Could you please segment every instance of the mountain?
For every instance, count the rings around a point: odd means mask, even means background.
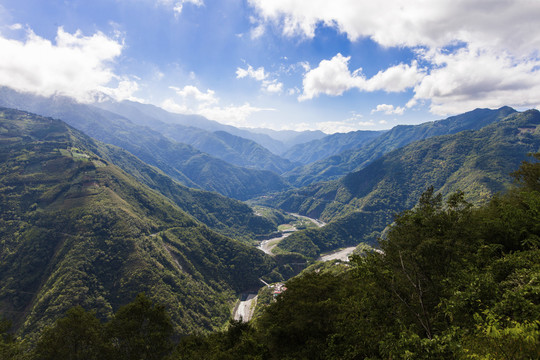
[[[362,147],[385,132],[381,131],[364,131],[360,130],[346,133],[337,133],[323,137],[324,138],[313,140],[308,142],[295,145],[281,155],[283,157],[292,161],[301,163],[305,165],[343,152],[350,149]]]
[[[276,153],[280,155],[289,148],[294,146],[300,144],[323,138],[328,135],[319,130],[293,131],[295,130],[276,130],[261,128],[250,128],[249,131],[255,133],[262,135],[267,135],[281,142],[281,146]]]
[[[302,166],[284,174],[285,179],[295,186],[305,186],[316,182],[336,179],[350,172],[359,170],[388,152],[397,149],[413,142],[435,136],[457,133],[466,130],[476,130],[501,119],[516,111],[506,106],[496,110],[484,109],[478,109],[442,120],[415,125],[398,125],[365,146],[358,149],[352,149],[308,165]]]
[[[158,132],[143,126],[137,125],[122,116],[88,105],[77,103],[70,98],[62,97],[45,98],[28,94],[21,94],[3,87],[0,92],[0,105],[30,111],[43,115],[63,119],[70,125],[101,141],[118,146],[130,152],[146,163],[155,166],[169,176],[187,186],[217,192],[223,195],[243,200],[270,192],[282,190],[288,186],[278,175],[269,171],[242,168],[213,157],[198,150],[189,145],[175,142],[167,138]]]
[[[119,102],[105,101],[93,105],[120,115],[139,125],[147,127],[158,132],[176,142],[188,144],[203,152],[238,166],[272,171],[279,174],[292,169],[296,166],[289,161],[274,154],[254,141],[228,133],[232,127],[214,125],[213,128],[223,128],[228,130],[219,130],[211,131],[202,129],[196,126],[204,126],[205,122],[201,118],[169,113],[155,106],[128,101]],[[195,121],[179,121],[184,118],[197,120]],[[188,127],[182,123],[190,124]]]
[[[415,206],[423,192],[432,186],[436,192],[445,196],[458,190],[464,191],[466,199],[475,204],[481,204],[492,195],[508,188],[512,181],[510,173],[526,160],[528,154],[540,151],[540,111],[530,110],[521,113],[513,112],[505,118],[476,131],[465,131],[455,134],[434,137],[413,143],[385,155],[359,171],[351,173],[339,180],[316,184],[263,199],[264,203],[287,211],[300,213],[329,222],[340,218],[340,225],[332,230],[329,224],[319,230],[310,230],[318,235],[297,232],[281,242],[278,246],[291,251],[291,243],[297,242],[299,237],[307,237],[320,249],[331,234],[343,228],[357,230],[348,232],[349,236],[333,242],[336,247],[357,243],[373,232],[382,231],[385,223],[397,213]],[[363,220],[359,223],[357,212],[363,213]],[[366,227],[366,219],[375,225]],[[315,247],[309,246],[313,252]]]
[[[153,105],[129,101],[125,101],[118,103],[107,101],[99,103],[95,105],[111,111],[121,111],[117,108],[126,105],[132,109],[136,109],[139,114],[143,114],[151,118],[158,119],[166,123],[186,126],[203,130],[210,132],[224,131],[237,136],[254,141],[278,155],[282,150],[284,145],[281,141],[277,140],[266,134],[254,132],[246,128],[237,128],[233,126],[222,124],[216,121],[211,120],[199,115],[192,115],[172,113]]]
[[[20,335],[32,336],[75,305],[94,310],[101,319],[107,318],[120,306],[132,300],[137,293],[144,292],[155,301],[164,305],[172,317],[177,333],[187,333],[220,328],[228,319],[237,293],[258,286],[260,277],[270,273],[275,267],[274,260],[255,248],[218,234],[188,215],[167,198],[137,181],[118,167],[93,152],[96,144],[93,140],[61,121],[38,116],[24,112],[2,108],[0,112],[0,281],[0,313],[9,315]]]
[[[275,231],[276,225],[262,217],[255,215],[252,209],[242,202],[221,195],[217,193],[189,188],[180,184],[156,168],[146,164],[130,153],[118,147],[112,145],[101,143],[92,139],[87,139],[85,146],[101,158],[119,167],[138,181],[168,198],[181,209],[214,230],[224,235],[249,242],[258,235],[268,234]]]

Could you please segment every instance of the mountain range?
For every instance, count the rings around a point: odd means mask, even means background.
[[[346,245],[350,246],[366,240],[374,243],[379,234],[392,220],[395,214],[415,206],[423,192],[432,187],[436,192],[446,196],[456,191],[463,191],[466,200],[474,204],[482,204],[494,194],[505,191],[512,183],[511,172],[532,153],[540,152],[540,113],[537,109],[519,112],[504,108],[493,112],[498,117],[496,121],[477,130],[468,130],[453,134],[433,137],[413,143],[388,153],[359,170],[348,174],[339,180],[319,183],[261,199],[261,203],[288,211],[303,214],[329,222],[324,228],[307,230],[293,234],[278,245],[283,250],[314,255]],[[500,119],[501,112],[510,114]]]
[[[171,140],[160,133],[147,127],[135,124],[130,120],[117,114],[92,106],[78,103],[71,99],[64,97],[45,98],[27,94],[20,94],[3,87],[0,93],[0,106],[22,109],[46,116],[50,116],[64,120],[70,125],[101,141],[118,146],[130,152],[143,161],[158,168],[171,177],[187,186],[218,192],[223,195],[243,200],[270,192],[282,190],[289,186],[277,175],[271,171],[244,168],[230,164],[200,151],[189,145]]]
[[[443,120],[412,126],[399,126],[387,131],[365,131],[328,135],[317,132],[284,132],[239,129],[196,116],[172,114],[154,106],[135,102],[82,104],[65,97],[42,98],[1,88],[0,101],[0,117],[0,312],[12,319],[19,335],[32,339],[72,306],[79,305],[94,310],[103,321],[140,292],[146,292],[170,312],[177,335],[220,329],[226,323],[239,293],[258,288],[262,283],[285,280],[327,251],[366,242],[374,246],[396,214],[415,207],[425,190],[445,197],[462,190],[467,201],[477,206],[497,193],[506,191],[512,182],[510,174],[531,153],[540,152],[540,113],[536,110],[519,112],[506,106],[497,110],[479,109]],[[277,210],[253,212],[253,204],[325,220],[326,226],[296,231],[281,241],[271,257],[254,247],[259,239],[275,235],[282,217]],[[256,140],[265,138],[266,146]]]
[[[284,174],[285,179],[295,186],[303,186],[317,182],[335,179],[354,171],[360,170],[368,164],[385,154],[413,142],[435,136],[457,133],[466,130],[476,130],[505,117],[516,110],[506,106],[496,110],[484,109],[478,109],[442,120],[415,125],[399,125],[384,133],[362,146],[348,150],[343,152],[294,169]]]
[[[255,248],[219,234],[181,210],[174,202],[175,197],[182,198],[185,207],[204,206],[204,201],[197,201],[204,195],[169,184],[169,192],[184,191],[168,198],[143,184],[111,162],[122,150],[101,144],[60,121],[10,109],[0,108],[0,241],[2,248],[0,255],[0,312],[9,314],[21,334],[32,337],[71,307],[78,305],[93,309],[100,318],[106,318],[116,309],[143,291],[167,307],[177,332],[182,333],[219,328],[228,318],[237,293],[260,285],[259,277],[267,276],[277,267],[275,260]],[[142,169],[139,178],[152,178],[158,185],[163,174]],[[206,194],[207,203],[225,201],[218,195]],[[246,209],[238,203],[239,211],[222,214],[233,218]],[[214,227],[222,227],[228,220],[212,219]],[[207,212],[207,221],[215,216]],[[109,154],[102,158],[96,153]],[[138,164],[132,158],[131,166]]]

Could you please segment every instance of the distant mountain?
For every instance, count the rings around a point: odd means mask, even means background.
[[[345,133],[337,133],[304,143],[295,145],[281,155],[283,157],[292,161],[301,163],[305,165],[343,152],[350,149],[358,148],[364,146],[375,138],[384,133],[384,131],[360,131],[362,130]]]
[[[238,166],[272,171],[279,174],[292,169],[297,165],[276,155],[254,141],[240,136],[233,135],[228,131],[244,134],[248,134],[232,127],[208,121],[204,118],[177,114],[172,114],[152,105],[147,105],[129,101],[118,102],[106,101],[93,105],[120,115],[139,125],[145,126],[158,132],[176,142],[188,144],[203,152]],[[204,130],[205,124],[210,124],[209,129],[227,129],[225,130]]]
[[[529,153],[540,152],[540,111],[530,110],[522,113],[511,111],[509,116],[475,131],[465,131],[455,134],[434,137],[413,143],[389,153],[374,161],[361,170],[351,173],[339,180],[320,183],[265,198],[263,203],[288,211],[303,214],[329,222],[340,219],[339,226],[329,224],[319,230],[310,230],[313,234],[302,232],[295,233],[280,243],[279,247],[295,252],[309,240],[318,248],[329,249],[324,243],[332,239],[333,247],[355,244],[371,236],[371,241],[377,236],[376,231],[381,231],[392,218],[394,214],[414,207],[422,193],[432,185],[436,192],[446,195],[459,190],[465,192],[465,198],[475,204],[481,203],[494,194],[506,190],[511,183],[510,173],[520,165],[521,161],[526,160]],[[332,233],[343,232],[345,228],[347,236],[343,238]],[[307,246],[311,252],[315,251],[313,246]],[[304,241],[297,242],[300,237],[304,237]]]
[[[251,128],[249,129],[245,129],[253,133],[264,134],[269,136],[281,142],[282,146],[278,150],[277,154],[281,155],[291,147],[300,144],[323,138],[328,135],[318,130],[297,131],[289,130],[276,130],[261,128]]]
[[[415,125],[398,125],[361,148],[348,150],[344,152],[292,170],[283,175],[287,181],[296,186],[303,186],[318,182],[336,179],[345,175],[350,172],[359,170],[388,152],[397,149],[413,142],[434,136],[451,134],[466,130],[476,130],[499,120],[516,111],[508,106],[496,110],[484,109],[478,109],[442,120]]]
[[[167,198],[138,182],[119,168],[93,152],[96,142],[61,121],[3,108],[0,112],[0,260],[0,313],[9,315],[20,334],[34,334],[64,314],[66,310],[76,305],[93,310],[102,320],[142,291],[168,309],[178,333],[189,333],[221,328],[229,318],[236,293],[260,285],[259,277],[269,274],[275,267],[274,260],[255,248],[219,235],[186,214]]]
[[[200,129],[211,132],[222,131],[254,141],[278,155],[283,149],[284,144],[280,141],[273,138],[265,134],[253,132],[248,129],[238,128],[211,120],[199,115],[189,115],[172,113],[153,105],[129,101],[124,101],[120,103],[109,102],[97,103],[96,105],[113,112],[118,111],[118,104],[128,105],[132,109],[136,109],[141,113],[151,118],[156,118],[168,124],[176,124]]]
[[[271,233],[276,230],[276,225],[255,214],[251,208],[242,202],[221,195],[217,193],[189,188],[178,183],[158,169],[148,165],[130,153],[118,147],[98,142],[88,138],[85,142],[85,147],[103,159],[119,167],[138,181],[168,198],[182,210],[221,234],[249,242],[257,236]]]
[[[242,168],[213,157],[196,149],[189,145],[175,142],[167,138],[158,132],[132,122],[128,119],[119,115],[96,107],[77,103],[69,98],[61,97],[45,98],[27,94],[21,94],[3,87],[0,91],[0,105],[34,112],[41,115],[50,116],[64,120],[70,125],[101,141],[121,147],[133,154],[143,161],[158,168],[169,176],[187,186],[218,192],[223,195],[243,200],[270,192],[286,189],[287,185],[278,175],[269,171]]]

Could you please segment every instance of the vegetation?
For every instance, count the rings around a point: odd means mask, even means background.
[[[287,282],[287,290],[266,308],[260,317],[250,324],[232,323],[228,330],[205,336],[193,336],[180,342],[175,355],[177,359],[235,359],[376,359],[534,359],[540,351],[540,227],[540,162],[524,164],[515,175],[521,185],[505,195],[496,196],[484,206],[475,208],[465,201],[463,192],[455,192],[445,201],[431,190],[424,193],[415,209],[402,212],[380,245],[382,252],[370,252],[354,259],[350,267],[333,272],[323,268],[312,269]]]
[[[64,120],[71,126],[98,140],[121,147],[137,157],[144,162],[159,169],[172,178],[187,186],[217,192],[228,197],[244,200],[271,192],[284,190],[289,185],[278,175],[270,171],[247,168],[235,166],[200,151],[190,145],[179,143],[146,126],[138,125],[128,119],[117,114],[88,105],[76,103],[72,99],[55,96],[54,100],[26,94],[19,94],[4,88],[0,102],[10,107],[23,109],[36,113]]]
[[[145,292],[155,301],[163,305],[169,313],[176,335],[221,328],[228,320],[237,293],[259,284],[258,277],[279,278],[276,261],[256,249],[216,233],[189,216],[167,198],[143,185],[104,158],[99,157],[92,150],[95,142],[62,122],[14,110],[0,109],[0,312],[12,321],[16,333],[33,343],[39,333],[74,306],[93,310],[98,319],[105,320],[139,292]]]
[[[414,142],[436,136],[452,134],[467,130],[478,130],[488,125],[499,121],[515,112],[515,110],[508,107],[503,107],[497,110],[479,109],[442,120],[415,125],[399,125],[381,135],[372,141],[357,149],[351,149],[307,165],[296,168],[282,175],[287,181],[296,186],[305,186],[319,182],[337,179],[351,172],[359,171],[375,160],[392,151],[403,147]]]
[[[363,147],[385,132],[381,131],[368,131],[360,130],[346,133],[337,133],[305,143],[297,144],[282,154],[282,156],[292,161],[304,164],[309,164],[314,162],[343,152],[347,150]]]
[[[414,143],[392,152],[375,161],[362,170],[351,173],[339,180],[316,184],[261,199],[261,202],[292,212],[297,212],[329,222],[323,229],[297,233],[280,244],[281,248],[301,253],[309,257],[316,257],[320,252],[316,249],[327,239],[338,247],[371,239],[373,231],[380,232],[396,213],[414,207],[424,190],[432,186],[445,197],[457,190],[464,190],[466,200],[478,205],[484,202],[493,194],[503,191],[509,187],[512,181],[509,173],[525,160],[528,153],[540,151],[540,111],[530,110],[522,113],[514,112],[504,119],[476,131],[465,131],[457,134],[435,137]],[[372,225],[363,220],[371,218]],[[339,224],[330,225],[339,218]]]

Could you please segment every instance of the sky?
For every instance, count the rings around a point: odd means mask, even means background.
[[[443,118],[478,108],[496,108],[507,105],[520,110],[540,107],[540,0],[167,0],[0,0],[0,85],[45,96],[64,95],[88,103],[109,98],[154,104],[172,112],[203,115],[210,119],[239,127],[299,130],[321,130],[327,133],[387,129],[399,124],[414,124]]]

